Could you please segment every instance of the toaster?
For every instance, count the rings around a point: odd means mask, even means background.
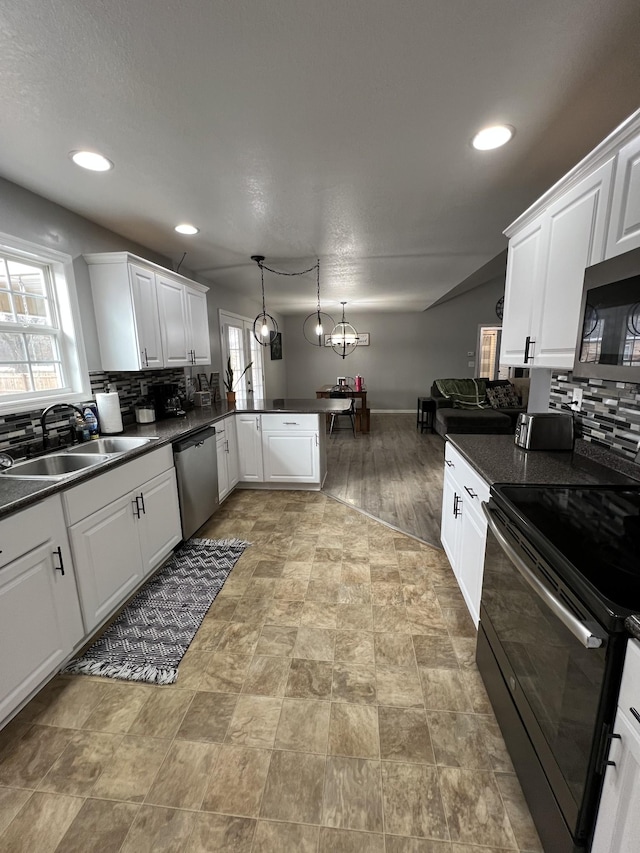
[[[529,450],[572,450],[574,437],[572,413],[545,412],[541,413],[533,412],[519,414],[515,431],[515,444],[519,447]]]

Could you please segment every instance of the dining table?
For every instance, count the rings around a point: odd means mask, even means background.
[[[345,397],[356,399],[355,418],[355,426],[356,432],[369,433],[370,429],[370,410],[367,404],[367,390],[363,388],[362,390],[357,391],[347,386],[344,390]],[[336,386],[327,384],[322,386],[316,390],[316,398],[329,398],[330,392],[334,390]]]

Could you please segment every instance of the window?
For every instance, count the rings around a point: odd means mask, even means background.
[[[69,256],[0,234],[0,412],[21,411],[43,407],[57,401],[73,402],[90,397],[90,388],[81,336],[71,260]]]
[[[234,374],[235,390],[238,400],[255,399],[262,399],[264,394],[263,348],[256,340],[253,334],[253,321],[236,315],[220,311],[221,336],[222,344],[223,367],[226,368],[227,358],[231,357],[231,364]],[[245,368],[251,362],[251,368],[240,378]]]

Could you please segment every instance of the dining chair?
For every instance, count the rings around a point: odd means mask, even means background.
[[[331,436],[334,430],[347,429],[350,427],[344,427],[336,426],[336,423],[340,417],[349,417],[354,438],[356,437],[355,420],[355,399],[351,395],[353,389],[342,385],[336,385],[329,391],[329,398],[336,399],[350,399],[350,406],[347,412],[335,413],[331,413],[329,435]]]

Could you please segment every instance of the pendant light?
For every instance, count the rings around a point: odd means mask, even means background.
[[[317,307],[316,311],[307,316],[303,323],[303,334],[305,338],[310,344],[322,347],[324,344],[324,336],[325,330],[333,329],[334,323],[333,317],[321,311],[320,300],[320,262],[318,258],[315,269],[317,273]]]
[[[331,333],[331,346],[334,351],[344,359],[348,355],[354,351],[358,342],[358,333],[354,326],[345,320],[345,308],[346,302],[342,301],[342,320],[336,325]]]
[[[262,312],[255,318],[253,326],[253,334],[258,343],[262,346],[269,346],[275,339],[278,333],[278,326],[276,320],[271,315],[266,312],[264,284],[264,275],[263,262],[266,258],[261,255],[255,255],[250,258],[257,263],[261,272]]]

